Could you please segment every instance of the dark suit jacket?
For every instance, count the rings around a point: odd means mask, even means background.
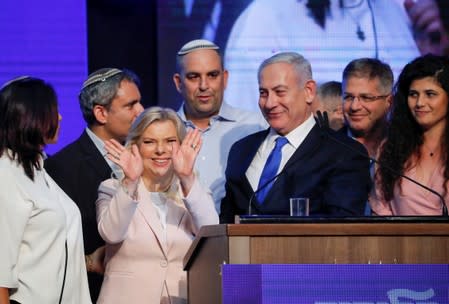
[[[81,213],[85,253],[90,254],[96,249],[105,244],[98,232],[96,217],[96,210],[95,203],[98,196],[98,187],[101,182],[111,177],[111,169],[103,157],[85,131],[75,142],[70,144],[57,153],[45,160],[45,169],[56,182],[78,206]],[[89,287],[93,303],[95,303],[100,290],[103,278],[100,274],[88,273]]]
[[[363,215],[364,209],[370,186],[369,162],[366,150],[363,145],[348,137],[330,130],[330,135],[323,134],[316,124],[286,164],[283,170],[268,193],[263,204],[259,204],[245,174],[257,151],[267,135],[269,130],[262,131],[248,136],[233,144],[229,154],[226,172],[226,195],[222,201],[221,206],[220,223],[233,223],[235,215],[248,214],[250,199],[252,208],[251,214],[270,215],[289,215],[289,197],[310,197],[310,215],[345,216]],[[352,148],[350,149],[330,139],[331,135]]]

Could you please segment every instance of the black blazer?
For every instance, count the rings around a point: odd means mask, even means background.
[[[277,179],[268,193],[263,204],[259,204],[252,188],[245,174],[257,151],[268,134],[268,129],[248,136],[240,140],[233,145],[229,154],[226,171],[226,195],[221,202],[220,223],[233,223],[235,215],[248,214],[250,199],[252,208],[251,214],[270,215],[289,215],[289,197],[310,197],[310,214],[328,216],[352,216],[363,215],[365,205],[370,188],[369,161],[366,150],[363,145],[344,135],[331,130],[329,135],[324,134],[316,124],[286,164],[281,174]],[[343,145],[336,143],[327,136],[333,136],[358,152],[352,151]]]
[[[98,196],[98,187],[101,182],[111,177],[111,169],[86,132],[84,131],[80,137],[74,142],[70,144],[57,153],[45,160],[44,166],[48,173],[55,181],[79,207],[81,213],[85,253],[89,254],[105,243],[100,236],[97,227],[95,202]],[[93,302],[95,303],[101,287],[103,276],[92,273],[88,273],[89,287]]]

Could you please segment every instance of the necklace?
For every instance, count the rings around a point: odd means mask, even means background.
[[[423,144],[423,146],[427,151],[428,149],[429,156],[432,157],[435,155],[435,150],[438,148],[436,148],[433,150],[429,148]]]

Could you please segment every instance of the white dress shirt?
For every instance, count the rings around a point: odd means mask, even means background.
[[[0,286],[11,288],[10,298],[22,303],[58,303],[64,276],[64,266],[66,262],[65,245],[66,241],[68,251],[67,266],[62,303],[70,304],[91,303],[87,281],[87,276],[85,263],[80,211],[73,201],[65,194],[46,172],[45,169],[35,170],[34,181],[25,175],[23,168],[4,154],[0,159],[0,238],[2,242],[2,248],[0,252]]]
[[[223,102],[218,114],[210,118],[210,125],[204,130],[202,130],[202,138],[203,142],[195,163],[195,170],[200,181],[203,185],[209,188],[213,196],[216,210],[220,212],[221,199],[225,196],[225,172],[229,151],[231,147],[235,142],[248,135],[267,128],[268,126],[260,112],[251,112],[229,106],[227,103]],[[178,112],[178,114],[185,124],[187,128],[195,128],[193,122],[187,119],[182,105]]]
[[[274,130],[270,128],[269,134],[267,136],[260,146],[255,156],[246,172],[246,177],[255,192],[258,188],[258,184],[264,167],[269,155],[274,148],[276,139],[281,136]],[[312,114],[304,122],[285,136],[288,140],[288,143],[282,149],[282,159],[277,174],[281,172],[287,162],[304,140],[315,124],[315,120]]]

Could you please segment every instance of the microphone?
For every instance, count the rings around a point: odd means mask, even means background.
[[[262,185],[255,190],[251,196],[249,200],[248,211],[248,215],[251,216],[252,214],[252,202],[256,194],[262,190],[270,184],[275,180],[281,175],[285,172],[285,167],[286,169],[287,165],[285,165],[280,172],[271,178]]]
[[[316,111],[318,124],[323,134],[333,141],[345,147],[351,151],[358,154],[368,158],[372,162],[376,163],[380,166],[387,170],[391,173],[407,180],[411,182],[432,193],[438,197],[442,206],[442,216],[448,217],[448,209],[444,199],[442,195],[433,189],[407,176],[402,174],[391,168],[379,162],[377,159],[367,156],[359,151],[350,146],[334,137],[329,133],[329,122],[327,113],[325,110],[322,114],[321,111]]]

